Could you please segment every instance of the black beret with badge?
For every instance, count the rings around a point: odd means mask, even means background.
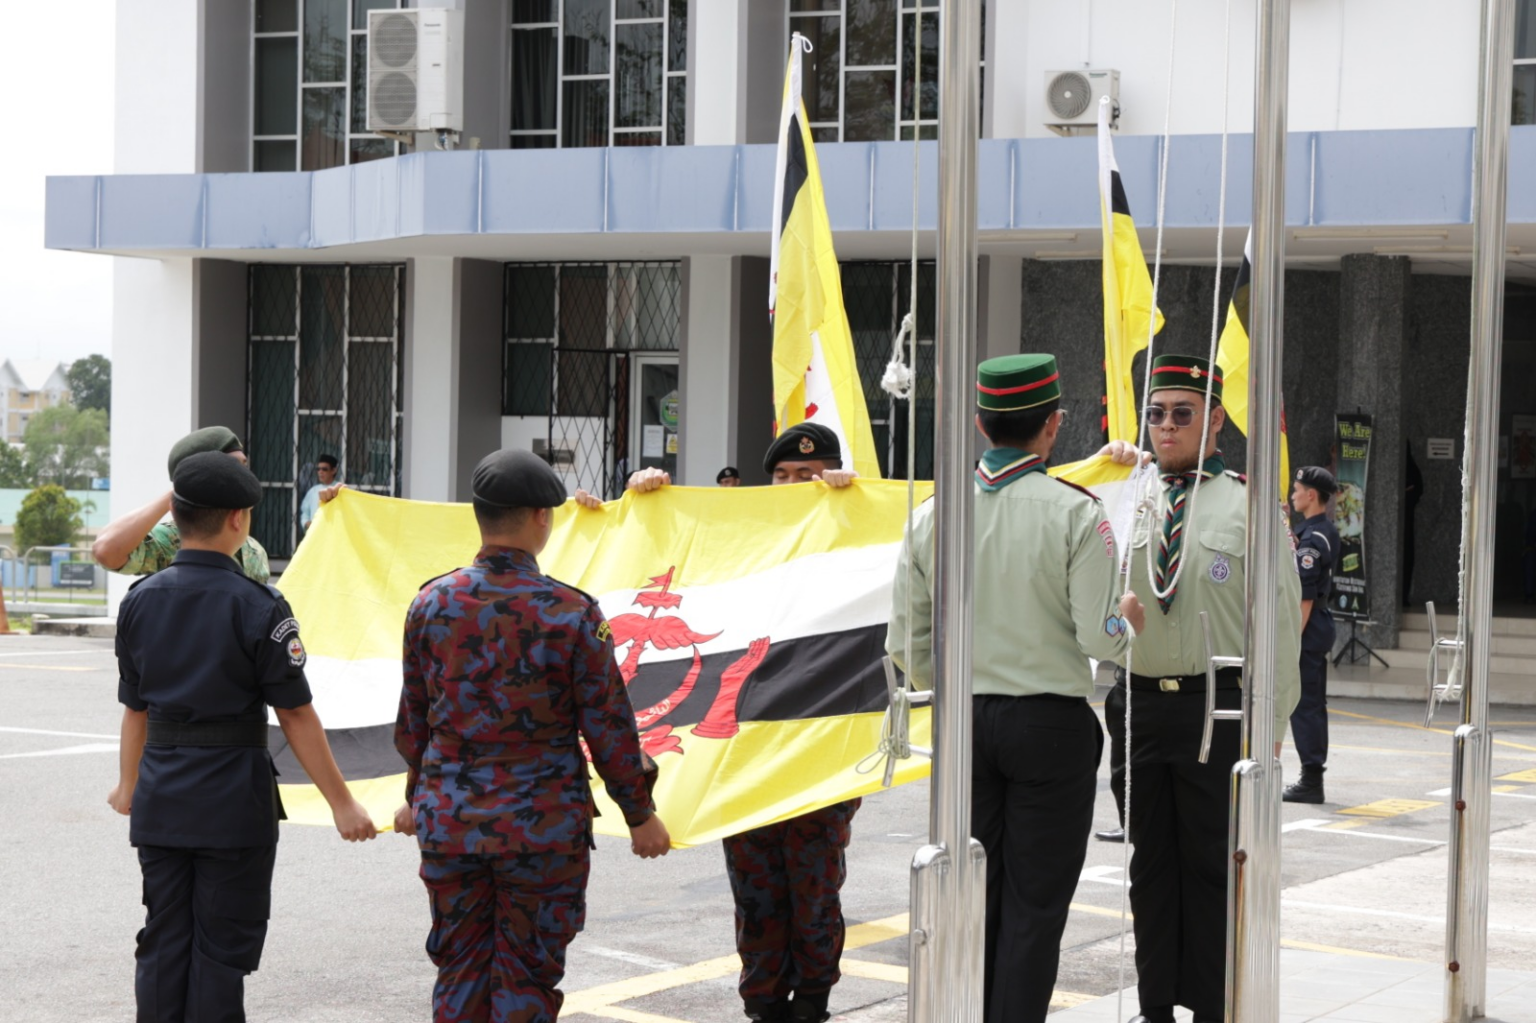
[[[168,475],[174,478],[179,464],[186,458],[197,453],[220,452],[226,454],[243,450],[240,440],[232,430],[223,426],[213,426],[197,430],[180,439],[173,445],[168,458]]]
[[[173,476],[173,493],[176,498],[191,506],[210,509],[235,510],[251,508],[260,502],[262,495],[261,485],[249,468],[219,451],[207,451],[186,456],[179,461]]]
[[[764,470],[771,474],[781,461],[817,461],[834,462],[840,469],[842,460],[840,445],[837,435],[830,429],[820,424],[809,422],[802,422],[780,434],[769,447],[764,460]]]
[[[475,468],[472,478],[472,494],[475,499],[490,505],[507,508],[553,508],[564,504],[568,496],[565,486],[548,462],[531,451],[519,449],[503,449],[486,456]]]
[[[1305,466],[1296,470],[1295,481],[1303,485],[1316,490],[1325,501],[1339,490],[1335,477],[1326,469],[1319,466]]]
[[[717,485],[726,479],[740,479],[740,472],[733,466],[726,466],[717,473],[716,481]]]

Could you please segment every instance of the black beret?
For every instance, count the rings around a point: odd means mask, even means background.
[[[781,461],[810,461],[815,460],[835,462],[840,469],[842,458],[838,437],[831,429],[817,423],[803,422],[780,433],[770,446],[764,460],[764,470],[771,474]]]
[[[563,504],[568,498],[566,489],[559,477],[544,459],[530,451],[518,449],[503,449],[486,456],[475,468],[472,478],[472,492],[475,499],[494,506],[512,508],[552,508]]]
[[[221,426],[212,426],[195,431],[182,438],[173,445],[168,460],[168,475],[173,478],[181,461],[191,455],[199,453],[212,452],[230,453],[243,450],[242,444],[231,429]]]
[[[728,466],[723,468],[717,473],[716,482],[719,483],[724,480],[730,478],[740,479],[740,472],[734,466]]]
[[[262,498],[262,487],[250,469],[222,452],[212,451],[188,455],[179,462],[173,477],[173,494],[185,503],[201,508],[236,510],[254,507]]]
[[[1339,490],[1336,478],[1326,469],[1319,466],[1305,466],[1296,470],[1295,477],[1296,482],[1317,490],[1322,497],[1328,498]]]

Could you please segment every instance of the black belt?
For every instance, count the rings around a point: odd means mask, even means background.
[[[1205,693],[1207,686],[1206,674],[1168,676],[1148,676],[1132,673],[1130,677],[1130,688],[1136,691],[1174,693]],[[1220,668],[1216,673],[1216,689],[1221,690],[1240,690],[1242,677],[1241,668]]]
[[[216,747],[253,747],[266,748],[268,744],[268,724],[262,722],[183,723],[149,720],[146,740],[149,745]]]

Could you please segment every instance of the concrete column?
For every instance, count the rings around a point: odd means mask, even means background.
[[[193,266],[193,308],[195,361],[193,371],[192,419],[195,429],[217,424],[227,426],[245,439],[248,421],[247,398],[247,372],[249,277],[247,264],[224,260],[195,260]]]
[[[719,468],[736,462],[736,424],[731,413],[737,393],[737,369],[740,339],[736,321],[736,292],[740,259],[726,256],[699,256],[683,259],[681,300],[684,311],[680,355],[681,395],[679,483],[698,486],[712,485]]]
[[[454,482],[454,500],[470,501],[473,469],[484,456],[501,447],[501,408],[503,369],[503,264],[495,261],[466,259],[457,261],[457,316],[458,376],[454,407],[456,411],[457,477]]]
[[[688,144],[695,145],[730,145],[742,143],[767,143],[776,139],[788,45],[787,0],[695,0],[690,4]]]
[[[769,478],[762,468],[762,458],[773,438],[772,365],[773,329],[766,314],[769,277],[769,259],[762,257],[743,257],[735,261],[734,283],[737,348],[734,372],[735,403],[732,410],[735,438],[734,463],[741,469],[744,485],[768,484]]]
[[[1408,258],[1350,254],[1341,260],[1338,372],[1338,408],[1342,411],[1359,411],[1372,416],[1373,434],[1368,468],[1365,537],[1366,570],[1370,599],[1370,616],[1377,624],[1366,632],[1372,646],[1397,647],[1401,617],[1401,547],[1405,467],[1403,437],[1404,352],[1408,341],[1412,275]]]

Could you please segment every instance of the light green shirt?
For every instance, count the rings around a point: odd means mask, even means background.
[[[114,571],[123,575],[149,575],[169,567],[181,547],[179,531],[174,522],[162,522],[153,527],[151,531],[129,555],[124,565]],[[257,582],[265,584],[271,575],[267,552],[253,537],[247,539],[235,558],[246,576]]]
[[[991,493],[977,486],[975,505],[974,619],[972,693],[1019,696],[1047,693],[1086,698],[1094,691],[1088,658],[1115,659],[1127,648],[1127,635],[1118,616],[1115,542],[1099,502],[1084,491],[1036,471]],[[886,650],[920,690],[932,686],[932,624],[934,584],[933,505],[930,501],[917,509],[897,567]],[[912,633],[912,663],[906,663],[905,645],[908,628]],[[910,615],[908,605],[907,564],[911,564]]]
[[[1183,567],[1169,613],[1162,613],[1153,591],[1148,563],[1148,545],[1155,560],[1167,506],[1167,484],[1163,484],[1155,517],[1139,515],[1132,532],[1131,588],[1145,605],[1146,624],[1133,643],[1131,669],[1135,674],[1154,677],[1204,674],[1207,658],[1199,614],[1208,613],[1215,656],[1245,656],[1245,583],[1247,486],[1234,474],[1222,473],[1201,483],[1191,513],[1185,518],[1182,552]],[[1275,739],[1284,738],[1286,725],[1300,697],[1300,582],[1296,571],[1289,527],[1278,506],[1274,513],[1281,518],[1277,604],[1277,664],[1275,684]]]

